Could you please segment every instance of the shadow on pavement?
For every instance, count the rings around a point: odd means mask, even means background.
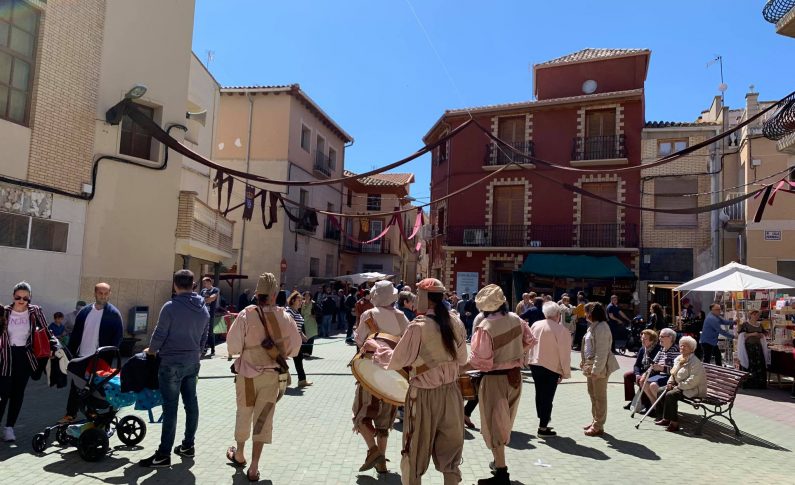
[[[629,441],[621,440],[607,433],[603,435],[609,447],[614,449],[620,453],[633,456],[645,460],[660,460],[661,458],[655,452],[644,445],[639,443]]]
[[[790,390],[782,389],[769,388],[767,389],[740,389],[737,395],[751,396],[761,398],[773,402],[783,402],[792,403],[793,401]]]
[[[706,440],[715,443],[728,444],[737,446],[750,445],[777,451],[791,452],[791,450],[742,430],[740,438],[735,435],[734,428],[727,424],[719,422],[714,419],[709,420],[704,426],[701,435],[694,434],[702,417],[688,414],[684,414],[681,422],[685,424],[681,428],[687,437]]]
[[[375,477],[368,475],[357,475],[356,484],[361,485],[371,484],[388,485],[401,485],[401,480],[400,476],[396,473],[392,472],[388,472],[383,474],[379,474]]]
[[[292,396],[300,396],[304,395],[304,388],[290,387],[288,387],[285,391],[285,395]]]
[[[509,448],[519,450],[529,450],[534,449],[537,447],[530,443],[530,439],[534,436],[515,430],[511,432],[511,439],[507,446]]]
[[[559,436],[544,440],[544,444],[562,453],[598,460],[608,460],[611,458],[602,451],[579,444],[570,437],[559,437]]]

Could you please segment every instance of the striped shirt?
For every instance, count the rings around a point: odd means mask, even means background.
[[[304,333],[304,318],[300,311],[296,311],[289,307],[287,309],[288,313],[292,316],[296,323],[298,329],[300,333]]]
[[[678,346],[675,344],[667,349],[661,348],[655,357],[653,363],[654,364],[662,365],[667,368],[661,373],[668,374],[673,366],[675,360],[680,354]]]

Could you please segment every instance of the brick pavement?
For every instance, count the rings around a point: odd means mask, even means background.
[[[562,482],[579,483],[636,483],[639,476],[671,473],[677,482],[690,483],[716,479],[721,483],[786,483],[795,445],[795,401],[789,399],[788,391],[775,390],[739,396],[734,415],[745,436],[738,442],[727,425],[709,423],[701,437],[692,434],[694,414],[683,420],[684,433],[667,433],[649,421],[636,430],[626,411],[621,410],[623,393],[618,373],[609,388],[608,436],[590,439],[582,434],[581,425],[589,421],[589,404],[582,374],[574,372],[574,378],[558,388],[552,422],[560,436],[544,440],[537,438],[532,384],[527,376],[516,427],[507,456],[512,480],[517,484]],[[196,457],[192,461],[174,457],[171,470],[149,470],[138,467],[136,461],[151,454],[159,442],[159,425],[149,425],[147,436],[138,449],[125,449],[115,436],[111,440],[112,454],[99,463],[84,463],[73,448],[49,447],[41,457],[32,453],[29,440],[33,434],[62,415],[67,391],[46,389],[41,382],[31,383],[17,430],[18,441],[14,444],[0,443],[0,483],[5,484],[33,478],[43,483],[180,484],[248,483],[243,473],[225,464],[224,451],[232,442],[234,419],[234,390],[226,358],[203,361],[199,390],[201,414]],[[375,472],[357,473],[366,450],[362,440],[351,432],[350,414],[354,385],[346,364],[353,350],[339,339],[322,341],[315,349],[316,359],[306,361],[304,365],[315,385],[305,390],[291,389],[277,407],[274,444],[266,447],[261,467],[264,484],[400,484],[399,477],[395,472],[379,478]],[[488,475],[487,463],[491,458],[478,433],[467,431],[462,468],[465,485]],[[401,432],[399,423],[390,440],[388,455],[393,469],[398,469]],[[441,475],[431,468],[423,483],[442,484]],[[623,367],[631,365],[630,358],[620,358]]]

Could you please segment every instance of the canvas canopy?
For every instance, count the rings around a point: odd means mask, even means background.
[[[541,276],[551,276],[577,278],[605,279],[612,278],[632,278],[636,276],[615,256],[600,256],[557,254],[539,254],[534,253],[527,256],[520,271]]]
[[[345,275],[336,277],[333,279],[340,281],[349,282],[355,285],[359,285],[365,282],[374,282],[380,280],[389,279],[393,277],[393,275],[387,275],[382,273],[376,272],[366,272],[357,274]]]
[[[795,281],[764,271],[737,263],[732,262],[724,266],[676,287],[673,291],[735,291],[795,288]]]

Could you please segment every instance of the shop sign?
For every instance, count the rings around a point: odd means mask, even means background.
[[[459,297],[465,293],[470,294],[474,299],[474,296],[477,292],[479,288],[479,272],[456,272],[456,292]]]
[[[767,241],[781,241],[782,237],[781,230],[765,230],[764,233],[764,240]]]

